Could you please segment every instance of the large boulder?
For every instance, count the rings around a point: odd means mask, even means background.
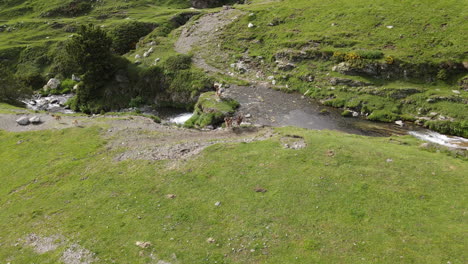
[[[55,89],[59,88],[61,83],[59,79],[55,78],[51,78],[44,87],[45,92],[46,91],[51,90],[55,90]]]
[[[29,118],[29,122],[33,124],[40,124],[42,122],[40,118],[41,117],[36,116],[32,116],[34,117]]]
[[[233,99],[227,98],[221,98],[214,92],[208,92],[201,94],[195,107],[194,113],[192,117],[183,124],[187,127],[196,127],[203,128],[209,126],[215,126],[221,124],[226,116],[232,116],[235,112],[235,110],[239,107],[239,103]]]
[[[28,117],[24,117],[24,116],[16,120],[17,124],[22,125],[20,126],[24,126],[29,125],[30,121]]]

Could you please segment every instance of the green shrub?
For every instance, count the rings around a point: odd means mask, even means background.
[[[346,100],[341,98],[336,98],[324,102],[324,105],[329,106],[335,107],[338,108],[344,107],[346,103]]]
[[[437,76],[436,76],[438,80],[447,80],[448,76],[447,71],[444,69],[442,69],[438,71]]]
[[[372,121],[387,122],[393,122],[399,118],[399,115],[387,110],[374,110],[368,117],[368,119]]]
[[[141,96],[137,96],[137,97],[131,99],[129,103],[129,107],[135,108],[144,105],[145,101]]]
[[[343,117],[352,117],[352,112],[348,110],[344,110],[341,114]]]
[[[459,136],[463,137],[468,138],[468,123],[467,119],[462,121],[428,121],[424,124],[430,129],[444,134]]]
[[[0,63],[0,102],[3,102],[16,105],[20,104],[20,100],[30,97],[32,93],[31,89],[24,85],[19,81],[16,78],[11,71],[4,67]]]
[[[190,68],[191,64],[192,56],[190,55],[181,54],[173,56],[172,56],[167,59],[164,65],[164,67],[167,71],[171,72],[175,72],[179,70],[185,70]]]
[[[63,94],[68,93],[72,91],[74,86],[78,83],[70,79],[66,79],[62,81],[60,87],[60,93]]]
[[[111,30],[109,34],[112,39],[112,50],[119,54],[124,54],[131,50],[135,49],[136,45],[141,38],[149,34],[153,30],[155,26],[154,24],[146,23],[135,21],[131,21],[129,22],[121,23]]]

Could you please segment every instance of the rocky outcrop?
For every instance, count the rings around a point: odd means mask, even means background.
[[[444,71],[447,76],[452,76],[466,71],[462,63],[450,63],[448,62],[439,64],[429,63],[414,63],[397,62],[391,63],[371,61],[358,61],[354,62],[342,62],[334,66],[332,70],[346,75],[357,76],[369,76],[371,77],[389,80],[408,79],[419,79],[428,82],[434,82],[438,77],[439,72]]]
[[[276,61],[281,61],[286,62],[297,63],[306,60],[327,60],[331,58],[333,54],[334,53],[321,51],[315,48],[307,48],[309,49],[298,50],[288,49],[282,50],[276,53],[275,56]]]
[[[366,82],[343,78],[333,77],[328,81],[333,85],[343,85],[353,87],[370,86],[374,84]]]

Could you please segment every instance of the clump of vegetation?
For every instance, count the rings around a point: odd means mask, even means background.
[[[400,116],[388,110],[384,110],[386,109],[382,110],[376,110],[371,113],[368,117],[368,119],[372,121],[387,122],[392,122],[398,119],[399,117]]]
[[[154,24],[147,23],[135,21],[121,23],[110,30],[109,35],[112,40],[112,50],[119,54],[124,54],[131,50],[135,49],[136,45],[141,38],[152,32],[155,26]]]
[[[225,117],[234,114],[235,110],[238,108],[239,104],[238,102],[232,99],[228,98],[220,98],[213,92],[208,92],[200,95],[199,99],[195,107],[194,114],[184,125],[187,127],[205,127],[209,125],[217,125],[223,122]]]
[[[425,126],[432,130],[434,130],[444,134],[461,136],[467,138],[468,138],[468,122],[467,120],[464,120],[460,121],[429,121],[425,122]]]
[[[14,74],[5,67],[0,64],[0,102],[8,103],[13,105],[17,105],[21,104],[20,100],[28,98],[32,94],[32,90],[23,84],[16,78]]]
[[[89,112],[92,107],[89,107],[88,104],[96,104],[91,102],[101,97],[103,88],[115,73],[115,67],[113,61],[113,55],[111,52],[112,39],[100,28],[93,25],[81,26],[78,35],[74,36],[71,41],[67,43],[66,47],[68,54],[79,67],[76,71],[84,77],[82,83],[77,91],[76,100],[74,106],[75,110],[80,110],[83,112]]]

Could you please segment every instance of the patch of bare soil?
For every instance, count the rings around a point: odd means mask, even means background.
[[[272,130],[267,128],[243,127],[237,127],[230,129],[226,129],[208,130],[206,131],[167,126],[153,123],[150,119],[142,117],[132,117],[132,119],[122,119],[110,121],[111,128],[107,129],[106,136],[109,140],[108,146],[108,150],[120,152],[115,158],[116,161],[131,159],[158,160],[183,160],[198,154],[207,147],[219,143],[251,142],[255,141],[264,140],[272,136]]]
[[[47,252],[56,250],[57,248],[61,246],[65,243],[64,238],[64,237],[60,235],[44,236],[40,236],[36,234],[32,233],[34,234],[30,234],[23,240],[23,244],[26,246],[32,247],[34,251],[38,254],[43,254]]]
[[[284,148],[293,149],[297,150],[305,148],[307,145],[303,137],[295,135],[288,135],[286,136],[281,138],[280,140],[283,145]]]
[[[210,13],[203,16],[197,20],[188,24],[182,28],[181,34],[174,47],[177,52],[182,53],[188,53],[193,49],[197,49],[193,58],[195,65],[210,72],[220,72],[222,71],[206,63],[205,60],[206,55],[213,55],[222,56],[222,52],[214,52],[213,47],[224,27],[235,21],[237,18],[245,12],[239,10],[230,8],[214,13]],[[207,45],[211,48],[206,49]]]
[[[38,235],[33,233],[28,235],[21,241],[25,246],[32,247],[34,251],[38,254],[43,254],[52,251],[56,250],[67,243],[66,238],[61,235],[43,236]],[[97,260],[94,253],[75,243],[69,246],[63,253],[61,259],[65,264],[90,264]]]
[[[94,253],[84,248],[77,244],[73,244],[64,251],[61,260],[66,264],[90,264],[97,260]]]

